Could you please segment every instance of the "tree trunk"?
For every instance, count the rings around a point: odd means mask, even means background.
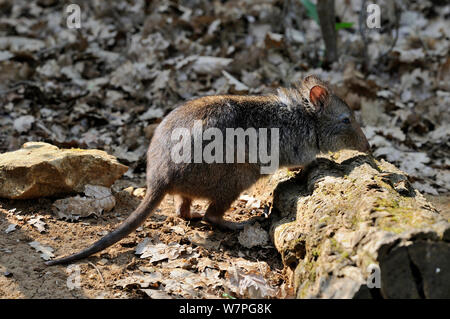
[[[337,38],[335,26],[335,15],[334,0],[318,0],[317,7],[317,12],[319,17],[319,21],[323,39],[325,44],[325,59],[326,63],[331,63],[337,61],[338,57],[337,48]]]
[[[331,158],[320,158],[298,174],[282,169],[260,184],[266,193],[266,199],[272,201],[272,221],[271,236],[287,270],[291,273],[297,298],[450,298],[450,223],[416,190],[409,184],[406,174],[383,160],[378,161],[361,153],[350,151],[342,151]]]

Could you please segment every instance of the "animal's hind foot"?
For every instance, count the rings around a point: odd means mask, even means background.
[[[189,220],[199,220],[204,218],[204,214],[197,212],[194,211],[194,212],[191,211],[188,217],[184,219]]]
[[[209,217],[205,215],[203,218],[203,221],[213,226],[225,231],[231,231],[242,230],[249,223],[247,222],[235,222],[227,221],[222,218],[216,218],[209,216]]]

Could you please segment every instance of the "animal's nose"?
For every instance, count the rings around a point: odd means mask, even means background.
[[[360,151],[366,153],[368,153],[370,150],[370,145],[368,141],[366,139],[363,143],[363,145]]]

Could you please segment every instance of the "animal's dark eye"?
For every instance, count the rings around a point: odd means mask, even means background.
[[[346,124],[350,124],[350,119],[346,117],[347,118],[345,118],[341,121]]]

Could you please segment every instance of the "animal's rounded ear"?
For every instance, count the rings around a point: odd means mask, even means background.
[[[326,104],[326,102],[328,98],[328,91],[325,87],[318,85],[314,85],[310,90],[310,95],[309,93],[310,101],[314,106],[316,110],[318,110],[324,108]]]

